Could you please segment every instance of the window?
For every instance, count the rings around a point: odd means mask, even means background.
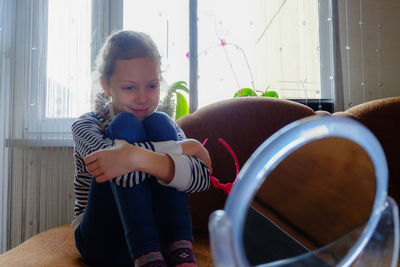
[[[217,1],[203,0],[198,2],[198,60],[199,64],[198,79],[198,106],[201,107],[216,101],[232,97],[239,88],[249,87],[258,91],[273,90],[277,91],[281,98],[320,98],[321,94],[319,24],[319,1],[283,1],[279,0],[261,1],[233,1],[223,0]],[[157,43],[163,57],[164,76],[169,84],[178,80],[188,80],[188,61],[186,57],[189,50],[188,7],[188,1],[175,0],[174,3],[162,1],[131,1],[125,0],[123,6],[124,28],[143,31],[149,33]]]
[[[158,46],[162,59],[162,73],[164,80],[168,85],[181,80],[188,82],[189,72],[189,60],[187,56],[189,49],[189,27],[188,22],[189,18],[188,12],[189,8],[188,1],[184,0],[171,0],[167,1],[163,0],[136,1],[128,0],[123,1],[123,28],[127,30],[132,30],[141,31],[149,34]]]
[[[162,73],[167,84],[182,80],[189,82],[189,57],[197,57],[200,66],[197,75],[199,108],[216,101],[232,97],[239,88],[250,87],[260,92],[267,89],[277,91],[281,98],[334,98],[330,81],[323,81],[320,77],[331,77],[322,73],[331,71],[324,62],[328,62],[331,49],[329,42],[320,43],[320,33],[329,35],[329,31],[321,30],[321,16],[328,8],[328,1],[291,0],[217,1],[206,0],[198,1],[198,55],[189,55],[189,0],[177,0],[165,1],[161,0],[137,1],[132,0],[102,1],[35,0],[31,2],[17,1],[20,5],[29,8],[38,4],[38,13],[31,15],[30,23],[40,18],[44,21],[37,26],[37,40],[47,40],[41,47],[44,57],[30,63],[30,75],[40,71],[42,65],[46,74],[36,73],[39,81],[43,78],[45,82],[45,92],[41,91],[42,83],[38,83],[36,89],[38,93],[35,97],[29,96],[28,102],[30,118],[27,123],[30,132],[68,132],[72,122],[76,117],[90,109],[93,98],[91,75],[94,57],[105,38],[112,30],[121,28],[148,32],[157,44],[162,56]],[[41,46],[32,42],[30,53]]]
[[[47,54],[47,77],[46,100],[46,107],[45,118],[73,118],[88,111],[90,104],[90,55],[91,19],[88,14],[91,14],[91,0],[72,1],[68,0],[48,0],[48,31]]]
[[[199,24],[199,106],[203,106],[216,99],[231,98],[239,88],[249,87],[258,91],[272,90],[277,91],[280,97],[288,99],[299,98],[321,98],[319,27],[319,1],[283,1],[279,0],[259,1],[217,1],[205,0],[199,2],[198,12]]]
[[[39,128],[39,132],[69,132],[70,126],[75,118],[84,113],[89,111],[90,107],[91,79],[90,69],[91,19],[87,14],[91,14],[91,0],[76,1],[62,0],[48,0],[47,7],[47,34],[46,69],[45,80],[46,88],[44,94],[44,104],[40,107],[37,114],[38,118],[34,118],[29,128],[32,133]],[[39,88],[38,94],[41,95]]]
[[[15,129],[13,133],[13,138],[34,139],[39,138],[63,138],[68,135],[72,122],[76,117],[90,109],[90,74],[91,30],[91,0],[74,1],[64,0],[45,0],[23,1],[17,0],[16,4],[15,61],[14,86],[14,97],[18,102],[18,109],[13,110]]]
[[[207,0],[198,2],[198,51],[199,73],[198,73],[199,103],[199,108],[216,101],[233,97],[236,91],[242,88],[249,87],[257,90],[255,75],[255,66],[257,61],[255,48],[256,24],[256,9],[257,1],[215,1]]]

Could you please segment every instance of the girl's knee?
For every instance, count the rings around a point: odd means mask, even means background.
[[[144,120],[143,119],[143,124],[145,128],[148,141],[158,141],[177,140],[177,134],[175,124],[173,120],[165,113],[161,112],[155,112],[149,116]]]
[[[107,137],[113,140],[118,139],[124,140],[130,143],[137,142],[142,142],[146,140],[146,132],[144,127],[141,121],[132,114],[127,112],[122,112],[115,116],[115,117],[110,124],[107,130]]]

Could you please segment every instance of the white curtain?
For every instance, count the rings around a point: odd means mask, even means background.
[[[375,99],[394,96],[400,96],[400,68],[398,67],[400,63],[400,28],[396,25],[400,25],[400,2],[397,0],[359,0],[355,1],[345,0],[337,0],[338,4],[339,25],[340,37],[340,44],[344,91],[344,109]]]
[[[25,1],[1,0],[1,105],[0,158],[2,166],[0,189],[0,200],[1,252],[14,247],[35,234],[58,225],[67,224],[72,221],[74,196],[73,191],[73,153],[70,129],[71,123],[78,115],[90,109],[90,88],[91,0],[82,1],[42,0]]]
[[[9,135],[9,115],[11,90],[9,89],[11,85],[10,72],[12,68],[11,51],[11,33],[5,29],[12,28],[12,21],[13,13],[11,12],[12,8],[12,3],[0,0],[0,48],[0,53],[1,57],[0,64],[0,254],[6,250],[7,242],[6,234],[7,232],[7,226],[8,210],[7,206],[8,188],[8,150],[5,146],[5,142]]]

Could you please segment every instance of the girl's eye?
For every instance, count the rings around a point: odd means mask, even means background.
[[[132,86],[126,86],[128,87],[123,87],[123,89],[128,90],[132,90],[136,88]]]
[[[157,89],[158,88],[158,84],[152,84],[148,86],[150,87],[148,88],[153,89]]]

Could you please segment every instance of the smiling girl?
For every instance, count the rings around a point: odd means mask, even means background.
[[[155,111],[160,97],[160,56],[154,43],[147,34],[130,31],[120,31],[110,35],[99,54],[97,62],[103,92],[97,98],[95,111],[84,114],[75,121],[72,127],[74,142],[75,178],[75,215],[73,223],[75,230],[75,243],[85,262],[92,265],[161,266],[196,266],[192,245],[193,238],[191,226],[191,221],[186,193],[207,190],[210,184],[209,177],[211,162],[207,150],[197,141],[185,138],[183,131],[165,114]]]

